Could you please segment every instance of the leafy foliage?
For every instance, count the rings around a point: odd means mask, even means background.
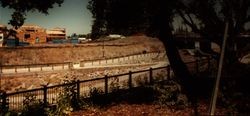
[[[36,99],[36,96],[32,94],[28,94],[27,96],[26,94],[24,101],[23,100],[24,107],[22,111],[21,112],[21,116],[29,116],[33,115],[40,116],[46,116],[46,112],[44,108],[44,104],[42,100],[40,100]]]
[[[183,94],[181,92],[181,86],[176,82],[172,80],[168,81],[163,83],[165,84],[158,84],[153,86],[155,91],[156,91],[157,94],[156,95],[158,99],[158,103],[162,106],[182,106],[180,107],[186,106],[188,105],[188,101],[187,97]]]
[[[0,0],[0,3],[4,8],[7,7],[10,9],[13,9],[14,11],[12,15],[12,19],[9,21],[9,25],[10,24],[17,29],[18,27],[22,26],[25,20],[25,16],[28,11],[34,11],[36,10],[42,13],[47,14],[48,14],[48,10],[53,7],[54,4],[58,4],[60,6],[63,2],[65,0],[41,0],[43,1],[35,0]]]
[[[240,39],[238,35],[243,32],[245,32],[246,27],[250,28],[245,25],[250,22],[250,13],[249,15],[250,4],[249,0],[220,0],[216,1],[212,0],[202,0],[204,1],[196,0],[191,1],[182,4],[177,11],[179,15],[182,19],[186,25],[187,25],[191,28],[193,32],[199,33],[204,39],[209,41],[214,42],[221,46],[222,45],[222,41],[226,21],[229,23],[228,36],[226,47],[225,55],[226,59],[225,60],[227,67],[231,66],[232,64],[237,63],[239,55],[243,53],[242,49],[248,45],[243,42],[241,43],[239,39]],[[202,47],[202,50],[212,53],[211,48],[210,49]],[[238,44],[240,43],[242,44],[235,49],[235,46],[236,42]]]
[[[110,84],[109,87],[110,85],[109,89],[111,92],[115,92],[119,90],[121,87],[121,85],[119,83],[119,79],[120,78],[117,77],[113,78],[113,79]]]
[[[116,33],[119,34],[128,35],[140,33],[148,33],[152,34],[156,32],[156,27],[160,25],[159,24],[158,20],[160,19],[159,15],[169,15],[169,17],[172,14],[167,12],[173,10],[170,10],[174,4],[174,3],[175,2],[171,1],[166,2],[162,0],[156,0],[158,1],[152,0],[135,0],[137,1],[131,0],[125,0],[127,1],[121,0],[91,0],[88,5],[88,9],[92,12],[94,20],[92,28],[92,34],[95,38],[95,34],[99,34],[98,38],[101,35]],[[158,14],[160,10],[164,10],[163,7],[158,7],[164,4],[165,9],[168,9],[164,11],[167,14]]]
[[[68,115],[71,111],[79,109],[82,102],[77,98],[76,81],[77,80],[64,80],[64,84],[68,84],[69,85],[64,87],[62,92],[59,95],[58,102],[57,100],[57,105],[55,109],[49,109],[49,115],[56,115],[61,116]]]
[[[105,95],[104,97],[104,94],[103,90],[99,89],[101,88],[92,87],[94,88],[90,88],[90,93],[89,91],[90,97],[90,103],[91,101],[92,105],[97,106],[103,106],[108,103],[107,102]]]

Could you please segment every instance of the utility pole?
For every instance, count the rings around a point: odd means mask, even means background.
[[[210,101],[209,115],[215,115],[216,103],[218,94],[220,81],[222,70],[222,69],[224,58],[225,51],[227,38],[228,34],[228,27],[229,25],[228,20],[226,23],[224,35],[223,40],[222,48],[221,52],[220,57],[219,65],[217,74],[216,83],[215,83],[213,92],[211,102]]]

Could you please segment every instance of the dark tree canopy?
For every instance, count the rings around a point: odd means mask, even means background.
[[[102,32],[99,34],[109,34],[116,33],[125,35],[129,35],[137,33],[140,33],[155,34],[156,30],[157,23],[159,23],[157,18],[160,18],[160,15],[168,15],[168,16],[172,15],[173,7],[175,3],[172,0],[167,2],[163,0],[108,0],[92,0],[89,3],[88,9],[89,8],[93,15],[94,20],[93,24],[92,31],[93,36],[99,32]],[[164,6],[165,8],[165,14],[160,14],[160,10],[163,10]],[[162,7],[158,6],[162,5]],[[167,13],[170,12],[172,13]]]
[[[118,34],[129,35],[137,33],[144,33],[151,36],[158,36],[162,25],[167,26],[172,29],[172,21],[174,16],[180,16],[183,20],[184,24],[188,25],[192,30],[194,32],[199,34],[207,41],[214,42],[221,45],[225,26],[225,22],[229,22],[229,39],[228,39],[226,52],[228,59],[227,63],[232,63],[237,62],[238,54],[242,54],[234,50],[234,47],[237,40],[237,35],[244,31],[244,25],[250,21],[250,15],[249,11],[250,5],[250,0],[174,0],[167,1],[161,0],[95,0],[91,0],[88,7],[92,13],[94,18],[92,30],[92,37],[97,38],[103,35],[111,34],[116,33]],[[207,52],[215,55],[219,55],[211,50],[211,44],[207,43],[202,43],[201,49],[205,52]]]
[[[183,62],[180,56],[173,37],[172,30],[173,25],[172,23],[173,17],[179,15],[183,19],[185,24],[191,27],[192,31],[200,34],[203,38],[208,40],[211,42],[215,42],[221,45],[226,21],[229,22],[229,33],[228,42],[226,50],[226,57],[228,63],[237,61],[234,49],[235,37],[242,31],[244,26],[249,20],[249,0],[91,0],[88,7],[92,13],[94,19],[92,29],[92,37],[97,38],[102,35],[114,33],[128,35],[135,33],[144,33],[148,35],[158,37],[163,43],[166,49],[166,53],[172,69],[182,85],[189,93],[193,93],[196,88],[192,76]]]
[[[250,1],[248,0],[195,0],[189,1],[191,2],[180,4],[180,9],[177,9],[178,14],[181,16],[185,23],[186,24],[191,27],[192,31],[193,31],[202,35],[206,40],[217,43],[220,45],[222,44],[223,33],[226,21],[227,22],[229,23],[228,42],[227,40],[226,53],[225,51],[226,57],[226,64],[233,64],[238,62],[238,57],[240,57],[241,52],[241,48],[244,48],[244,46],[238,46],[238,49],[235,49],[235,44],[239,41],[237,36],[241,33],[245,31],[244,26],[248,23],[250,22]],[[199,23],[195,22],[195,20],[199,20]]]
[[[48,14],[48,10],[53,7],[54,4],[58,4],[60,6],[63,2],[65,0],[0,0],[0,3],[2,7],[7,8],[15,10],[14,11],[12,15],[12,19],[8,22],[16,29],[23,25],[25,20],[25,16],[28,11],[34,11],[36,10],[42,13]]]
[[[126,35],[130,35],[134,33],[143,33],[151,36],[155,36],[159,38],[163,42],[167,52],[166,52],[172,68],[176,76],[180,78],[182,84],[190,93],[192,86],[188,86],[192,83],[190,82],[191,76],[187,68],[181,59],[175,44],[173,40],[172,29],[172,20],[175,14],[174,12],[178,2],[174,0],[125,0],[92,0],[89,5],[89,8],[93,14],[94,22],[92,29],[92,34],[101,30],[106,34],[115,33]],[[101,21],[103,25],[95,25],[95,22],[99,22],[97,21]],[[101,3],[105,1],[102,5]],[[94,36],[97,37],[99,36]]]
[[[236,35],[243,31],[244,31],[244,27],[246,23],[250,22],[250,15],[249,11],[250,5],[250,1],[248,0],[201,0],[203,1],[196,0],[192,0],[192,1],[188,3],[182,4],[178,10],[178,14],[181,16],[185,23],[191,27],[193,31],[201,34],[205,36],[212,36],[209,38],[213,41],[219,37],[221,37],[224,30],[225,22],[227,20],[230,24],[230,30],[229,34],[234,35]],[[200,24],[199,25],[196,21],[195,23],[194,20],[199,20]]]

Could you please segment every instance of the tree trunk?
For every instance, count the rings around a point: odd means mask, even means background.
[[[173,71],[180,83],[184,88],[184,89],[187,93],[189,97],[191,97],[190,95],[192,94],[194,89],[193,86],[195,84],[192,84],[192,77],[187,67],[183,61],[182,60],[179,53],[174,40],[173,41],[173,36],[170,27],[164,26],[166,27],[161,28],[158,38],[162,41],[165,47],[169,62]]]

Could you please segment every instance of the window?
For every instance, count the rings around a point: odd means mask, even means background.
[[[27,32],[35,32],[35,30],[33,29],[26,29]]]
[[[26,39],[30,38],[30,34],[25,34],[24,37]]]

